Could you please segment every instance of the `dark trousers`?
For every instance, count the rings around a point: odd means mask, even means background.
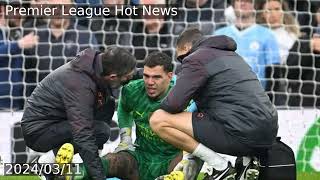
[[[31,135],[24,135],[24,138],[27,146],[36,151],[41,152],[46,152],[50,150],[52,150],[56,151],[65,143],[69,143],[74,144],[72,143],[73,139],[71,129],[71,127],[68,121],[63,121],[63,122],[55,124],[53,124],[42,130],[38,132]],[[101,149],[103,148],[103,144],[105,144],[109,138],[110,134],[110,128],[106,122],[100,121],[96,121],[92,124],[94,124],[94,132],[96,139],[96,144],[100,150]],[[75,152],[77,152],[77,148],[75,146]]]
[[[192,123],[194,135],[195,139],[199,142],[203,144],[214,151],[220,153],[235,156],[256,156],[263,155],[271,146],[259,146],[245,144],[227,132],[225,126],[216,120],[211,118],[205,113],[197,112],[192,113]]]

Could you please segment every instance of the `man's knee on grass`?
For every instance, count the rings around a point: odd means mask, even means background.
[[[110,153],[103,157],[104,158],[108,160],[108,168],[107,172],[108,177],[117,177],[125,179],[137,179],[139,178],[138,165],[136,159],[130,154],[126,152],[121,152],[117,153]]]

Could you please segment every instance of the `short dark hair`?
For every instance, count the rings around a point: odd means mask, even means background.
[[[203,34],[198,28],[194,27],[189,27],[191,28],[188,28],[180,34],[180,35],[177,40],[177,47],[181,47],[187,43],[191,43],[193,45],[197,42],[203,38]]]
[[[122,76],[127,74],[131,72],[136,66],[136,59],[130,52],[123,48],[112,46],[113,47],[108,47],[102,55],[102,64],[103,70],[102,74],[103,76],[112,74],[113,73],[117,74],[118,76]]]
[[[164,71],[167,72],[173,72],[174,66],[172,62],[172,60],[167,54],[160,52],[155,51],[155,52],[150,53],[145,59],[144,62],[144,66],[146,66],[152,68],[156,66],[163,66]]]

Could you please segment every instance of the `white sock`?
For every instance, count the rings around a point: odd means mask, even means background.
[[[55,156],[53,150],[51,150],[47,152],[40,156],[40,158],[38,160],[39,163],[46,163],[44,164],[51,163],[55,163]]]
[[[247,166],[250,162],[251,161],[251,157],[247,156],[244,156],[243,159],[243,166]]]
[[[78,164],[83,163],[83,161],[79,153],[77,153],[73,156],[72,163]]]
[[[211,166],[215,169],[219,171],[221,171],[227,168],[228,166],[228,161],[223,158],[215,152],[203,145],[204,144],[199,143],[199,144],[196,148],[192,154],[195,156],[199,157],[202,160],[206,162],[207,162],[207,164]]]

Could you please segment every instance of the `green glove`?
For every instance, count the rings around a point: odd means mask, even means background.
[[[134,151],[135,149],[135,148],[132,142],[131,133],[131,128],[121,128],[120,131],[120,142],[118,146],[115,150],[114,153],[115,153],[126,150]]]

